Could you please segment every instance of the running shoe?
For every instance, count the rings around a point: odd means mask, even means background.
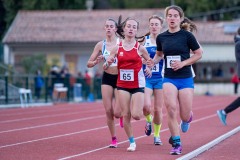
[[[160,137],[154,137],[154,145],[163,145],[162,141],[161,141]]]
[[[112,140],[112,142],[109,146],[109,148],[117,148],[117,140],[115,139],[116,140]]]
[[[146,122],[145,130],[145,134],[148,136],[150,136],[152,131],[152,126],[151,122]]]
[[[191,113],[191,116],[188,122],[181,121],[180,125],[181,131],[185,133],[186,132],[189,130],[190,126],[190,122],[192,121],[193,113]]]
[[[127,149],[128,152],[132,152],[136,150],[136,143],[134,142],[135,143],[130,143],[130,145]]]
[[[123,128],[123,117],[120,117],[119,122],[121,128]]]
[[[182,150],[182,146],[180,144],[180,139],[173,140],[171,136],[169,139],[169,142],[172,146],[173,147],[170,152],[171,155],[177,155],[181,154]]]
[[[170,154],[173,155],[180,155],[182,152],[182,146],[180,145],[176,145],[171,149]]]
[[[226,122],[226,114],[223,114],[223,110],[219,110],[218,109],[217,114],[220,120],[223,125],[227,125]]]

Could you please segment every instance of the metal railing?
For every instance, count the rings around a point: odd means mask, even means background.
[[[52,96],[54,83],[63,83],[64,87],[68,87],[66,102],[70,102],[74,100],[74,84],[79,83],[81,84],[81,88],[82,98],[83,102],[88,100],[90,95],[95,99],[101,99],[101,78],[95,78],[91,79],[91,85],[87,84],[85,79],[83,78],[77,77],[63,78],[59,78],[47,76],[43,77],[44,82],[44,86],[41,88],[40,93],[40,99],[36,99],[36,89],[35,85],[36,81],[35,80],[36,76],[32,75],[0,75],[0,105],[3,104],[19,104],[20,102],[19,93],[19,89],[22,88],[31,89],[33,96],[33,102],[38,103],[40,102],[43,103],[53,102]]]

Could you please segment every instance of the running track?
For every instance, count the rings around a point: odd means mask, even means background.
[[[161,131],[161,138],[163,142],[163,146],[153,146],[153,136],[145,136],[144,131],[145,121],[143,117],[140,121],[132,121],[134,134],[138,149],[134,152],[127,152],[126,149],[129,144],[124,131],[119,125],[118,120],[116,120],[116,127],[119,144],[119,148],[113,149],[107,148],[110,142],[110,135],[106,123],[104,109],[101,102],[91,103],[69,104],[59,104],[52,106],[32,107],[24,109],[19,108],[5,109],[0,109],[0,160],[63,160],[67,159],[76,160],[151,160],[160,160],[189,159],[182,157],[206,144],[235,129],[240,127],[240,109],[233,112],[227,117],[228,126],[223,126],[216,115],[216,110],[221,109],[235,99],[235,96],[195,96],[193,105],[194,119],[192,123],[189,132],[181,134],[183,146],[183,154],[178,156],[169,155],[170,147],[168,141],[170,134],[167,125],[166,111],[164,107],[164,119]],[[240,143],[240,132],[238,132],[216,145],[214,147],[191,159],[198,160],[206,160],[210,159],[225,160],[239,159],[240,155],[239,151]]]

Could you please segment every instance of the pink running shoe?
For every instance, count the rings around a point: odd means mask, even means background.
[[[123,117],[120,117],[119,121],[120,119],[119,123],[121,128],[123,128]]]
[[[117,140],[115,139],[116,140],[112,140],[112,142],[109,146],[109,148],[117,148]]]

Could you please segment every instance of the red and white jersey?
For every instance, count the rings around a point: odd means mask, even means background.
[[[125,50],[122,45],[122,42],[120,42],[118,51],[117,55],[118,63],[118,74],[117,87],[127,88],[131,89],[134,88],[138,88],[145,87],[145,79],[142,67],[142,61],[141,57],[138,52],[139,44],[137,41],[133,48],[129,50]]]

